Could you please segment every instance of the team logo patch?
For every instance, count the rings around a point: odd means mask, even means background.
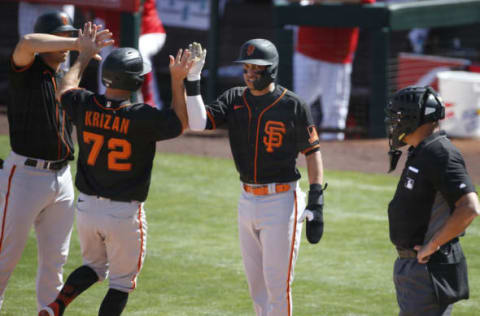
[[[65,14],[61,14],[62,23],[65,25],[69,24],[68,23],[68,19],[66,15]]]
[[[253,45],[249,45],[247,48],[246,54],[248,55],[246,56],[250,56],[254,53],[255,49],[255,46]]]
[[[286,132],[286,129],[284,123],[279,121],[267,121],[264,129],[266,136],[263,137],[263,142],[266,147],[266,151],[270,153],[274,152],[274,148],[278,148],[282,146],[283,142],[283,136]]]
[[[410,189],[408,190],[412,190],[414,187],[415,180],[411,178],[407,177],[406,180],[405,184],[405,188]]]
[[[310,144],[312,144],[319,140],[318,134],[315,126],[313,125],[312,125],[307,128],[308,130],[309,136],[310,136],[308,140]]]

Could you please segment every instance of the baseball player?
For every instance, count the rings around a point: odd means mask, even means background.
[[[12,149],[0,174],[0,308],[8,281],[20,258],[28,238],[29,230],[34,227],[37,239],[38,265],[36,285],[38,309],[55,298],[63,283],[62,270],[68,254],[70,238],[74,215],[73,208],[74,191],[68,161],[74,159],[71,135],[71,124],[67,118],[64,109],[54,98],[57,86],[63,74],[59,66],[67,59],[70,50],[77,50],[78,39],[71,36],[77,31],[72,25],[70,18],[63,12],[49,12],[39,17],[34,26],[35,33],[24,35],[17,44],[11,56],[9,67],[9,87],[10,101],[8,105],[8,113],[10,144]]]
[[[322,105],[322,118],[320,122],[316,115],[314,118],[321,129],[320,139],[328,141],[333,140],[344,140],[344,131],[346,124],[351,88],[351,80],[352,66],[359,36],[359,28],[340,28],[305,26],[299,26],[295,44],[293,81],[294,91],[305,100],[310,108],[319,97]],[[335,3],[348,5],[374,3],[375,0],[309,0],[300,2],[311,4]],[[299,0],[288,0],[292,2],[299,2]],[[312,108],[313,116],[315,114]]]
[[[145,74],[151,70],[150,64],[143,60],[139,52],[132,48],[117,48],[108,55],[102,66],[102,79],[107,88],[105,96],[78,88],[82,74],[90,59],[103,45],[101,41],[95,38],[95,28],[89,22],[80,36],[80,53],[77,61],[66,75],[58,94],[62,103],[76,127],[79,149],[75,184],[79,191],[76,207],[77,213],[77,226],[84,264],[71,273],[57,298],[40,312],[39,316],[60,316],[73,299],[96,282],[104,280],[109,275],[109,289],[99,309],[99,316],[115,316],[121,314],[126,305],[129,294],[135,289],[137,278],[143,264],[146,248],[147,227],[144,206],[149,187],[156,141],[177,137],[188,124],[186,110],[173,104],[173,108],[159,110],[144,103],[130,104],[131,95],[141,87]],[[181,68],[186,75],[188,54],[181,59],[179,54],[176,59],[170,56],[170,68]],[[183,91],[183,83],[171,88]]]
[[[197,42],[190,46],[194,62],[188,74],[186,84],[186,102],[190,129],[195,130],[214,129],[224,124],[228,128],[231,149],[240,178],[242,191],[238,204],[238,225],[241,250],[250,293],[257,316],[288,316],[292,314],[291,286],[300,243],[303,219],[307,216],[307,238],[312,243],[317,243],[323,235],[323,168],[317,133],[307,105],[293,93],[275,83],[279,59],[277,49],[270,41],[263,39],[252,39],[243,44],[237,62],[243,64],[245,86],[228,89],[213,103],[205,106],[200,93],[200,73],[205,60],[206,53]],[[296,157],[302,152],[306,157],[310,187],[307,210],[305,210],[304,194],[297,183],[301,175],[296,167]]]
[[[452,144],[444,132],[439,130],[438,121],[444,118],[445,108],[442,100],[431,87],[412,86],[398,91],[392,96],[386,109],[386,123],[390,144],[390,171],[394,170],[401,154],[400,147],[410,145],[408,157],[394,196],[388,207],[390,238],[399,253],[394,265],[394,282],[401,316],[449,316],[456,301],[469,298],[468,278],[466,260],[460,245],[459,237],[463,235],[465,230],[480,213],[480,206],[474,186],[467,172],[462,154]]]

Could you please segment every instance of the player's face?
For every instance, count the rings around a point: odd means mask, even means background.
[[[254,86],[253,82],[261,77],[262,74],[266,68],[266,66],[263,66],[245,63],[243,67],[244,72],[243,77],[246,84],[249,89],[254,90]]]

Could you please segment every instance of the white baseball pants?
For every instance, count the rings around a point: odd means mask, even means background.
[[[135,201],[129,202],[121,202],[99,197],[86,195],[80,192],[77,202],[77,227],[82,254],[83,264],[88,266],[96,272],[100,281],[104,280],[108,275],[110,288],[129,293],[135,289],[137,277],[143,265],[146,249],[147,226],[144,208],[144,203]]]
[[[295,51],[294,56],[294,67],[293,82],[294,92],[297,94],[310,106],[320,97],[322,108],[323,118],[319,128],[325,128],[344,129],[346,125],[351,87],[351,80],[352,64],[332,63],[314,59]],[[344,140],[344,133],[321,133],[319,137],[323,140]]]
[[[294,275],[294,268],[300,245],[302,229],[302,223],[298,223],[298,219],[305,208],[305,195],[295,181],[291,189],[286,192],[260,196],[253,195],[242,190],[238,206],[238,219],[239,237],[244,266],[251,296],[253,301],[255,311],[257,316],[292,316],[292,309],[291,285]]]
[[[0,305],[3,300],[3,295],[9,279],[15,267],[19,261],[27,241],[30,229],[34,226],[37,239],[38,264],[36,285],[38,310],[54,300],[63,285],[63,266],[67,259],[74,216],[73,202],[74,198],[74,192],[71,174],[69,165],[60,170],[56,171],[41,169],[24,165],[26,157],[11,152],[4,164],[4,168],[0,172]]]

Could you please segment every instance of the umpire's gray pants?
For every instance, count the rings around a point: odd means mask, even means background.
[[[437,303],[436,297],[434,291],[433,286],[426,264],[419,264],[416,258],[397,258],[394,265],[394,272],[393,277],[396,290],[397,300],[400,309],[399,316],[447,316],[451,315],[453,304],[442,306]]]

